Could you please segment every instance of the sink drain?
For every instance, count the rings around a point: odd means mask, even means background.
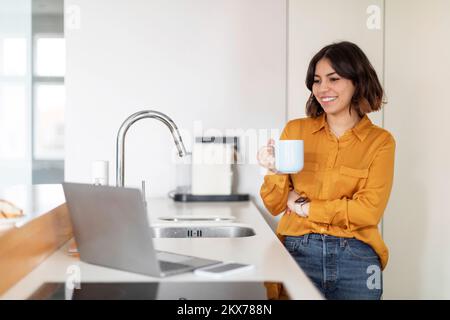
[[[196,229],[190,229],[188,230],[187,231],[187,237],[192,238],[202,237],[202,230]]]

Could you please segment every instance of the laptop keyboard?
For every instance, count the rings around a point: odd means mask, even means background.
[[[184,255],[173,253],[161,251],[157,251],[157,258],[158,260],[171,262],[178,263],[182,263],[186,261],[191,260],[192,257]]]
[[[157,251],[157,258],[160,264],[161,271],[169,271],[183,269],[194,269],[218,263],[222,261],[208,260],[210,259],[195,258],[191,256],[183,255],[178,254],[169,252],[161,251]]]
[[[167,261],[162,261],[160,260],[159,262],[161,270],[166,272],[169,271],[182,269],[187,268],[191,268],[193,267],[183,264],[179,263],[175,263]]]

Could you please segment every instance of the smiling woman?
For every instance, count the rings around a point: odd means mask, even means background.
[[[282,174],[273,168],[271,159],[264,159],[273,156],[262,149],[258,155],[262,165],[268,169],[260,193],[266,208],[274,215],[285,212],[278,225],[277,233],[287,249],[298,264],[327,299],[380,299],[382,292],[382,271],[388,262],[388,250],[377,227],[382,217],[389,198],[393,180],[395,141],[389,132],[373,124],[366,114],[382,107],[383,91],[373,67],[359,47],[349,41],[327,45],[313,57],[308,68],[306,84],[311,93],[306,105],[307,118],[290,120],[281,134],[281,140],[304,140],[304,161],[311,169],[294,174]]]
[[[309,65],[306,78],[306,86],[312,92],[306,107],[307,114],[316,117],[324,113],[325,109],[329,109],[331,114],[337,114],[345,109],[350,114],[354,109],[361,118],[367,113],[380,110],[382,106],[383,96],[383,90],[373,67],[364,53],[355,44],[348,42],[341,42],[341,43],[328,46],[325,47],[314,56]]]

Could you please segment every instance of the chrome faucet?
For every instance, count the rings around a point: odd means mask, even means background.
[[[128,130],[131,126],[133,124],[139,120],[146,118],[153,118],[158,120],[164,123],[169,129],[174,139],[175,144],[178,150],[178,155],[181,157],[185,156],[187,153],[181,137],[179,133],[178,129],[174,122],[166,115],[160,112],[151,110],[145,110],[143,111],[137,112],[128,117],[122,124],[119,129],[117,136],[116,149],[116,186],[120,187],[124,187],[125,155],[124,157],[125,147],[125,137]]]

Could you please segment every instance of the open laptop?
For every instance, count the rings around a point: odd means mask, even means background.
[[[63,183],[63,187],[75,238],[81,260],[93,264],[159,277],[188,272],[201,267],[216,264],[222,262],[155,250],[153,243],[152,231],[149,225],[145,208],[140,190],[120,187],[99,186],[87,184],[73,183]]]

